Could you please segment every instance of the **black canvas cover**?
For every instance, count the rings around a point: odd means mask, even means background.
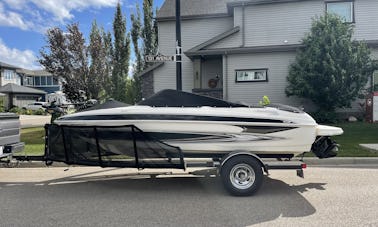
[[[53,124],[51,125],[46,125],[46,136],[45,159],[47,162],[54,161],[64,162],[68,164],[73,164],[108,167],[123,167],[146,168],[176,168],[185,169],[183,155],[180,148],[169,145],[150,137],[145,133],[133,125],[119,126],[115,127],[95,126],[61,126]]]
[[[167,89],[159,92],[149,98],[138,103],[138,105],[144,105],[158,107],[198,107],[202,106],[221,107],[246,107],[246,105],[229,102],[222,100],[214,98],[181,91]]]
[[[128,104],[115,100],[111,99],[101,104],[98,104],[92,107],[85,109],[85,111],[93,110],[104,109],[115,108],[119,107],[123,107],[130,106],[130,104]]]

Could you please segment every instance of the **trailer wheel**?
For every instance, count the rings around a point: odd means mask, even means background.
[[[236,156],[231,158],[224,163],[221,168],[221,178],[224,186],[229,193],[236,196],[248,196],[256,193],[262,184],[263,176],[262,168],[260,163],[253,157],[245,155]]]

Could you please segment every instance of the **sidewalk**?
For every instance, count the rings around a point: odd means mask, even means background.
[[[25,128],[38,127],[44,126],[45,124],[50,123],[51,117],[51,115],[43,116],[45,115],[20,115],[20,122],[21,128]]]

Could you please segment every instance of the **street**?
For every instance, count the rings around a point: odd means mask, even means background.
[[[227,194],[218,178],[210,177],[197,177],[190,175],[160,176],[152,178],[141,175],[129,175],[137,170],[89,167],[72,167],[68,169],[60,167],[48,168],[0,168],[0,226],[132,226],[246,226],[250,225],[269,226],[378,226],[378,168],[332,168],[312,167],[305,169],[305,179],[296,177],[295,171],[283,170],[271,171],[271,175],[265,177],[263,186],[256,195],[249,197],[233,197]],[[151,170],[146,170],[142,173],[151,172]],[[176,175],[182,171],[174,171]]]

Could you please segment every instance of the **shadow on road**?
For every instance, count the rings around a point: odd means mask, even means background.
[[[80,224],[93,225],[114,225],[127,222],[131,225],[152,226],[156,225],[173,226],[245,226],[270,221],[280,217],[302,217],[314,214],[317,210],[300,194],[309,189],[324,190],[324,183],[313,183],[291,186],[279,180],[265,177],[263,186],[256,195],[249,197],[232,197],[225,192],[219,178],[183,177],[143,178],[143,176],[121,176],[117,175],[95,176],[80,175],[46,182],[34,183],[21,183],[13,186],[6,183],[0,183],[0,204],[5,201],[8,207],[3,214],[7,217],[12,217],[12,213],[17,213],[17,217],[23,217],[32,220],[37,215],[41,222],[54,224],[75,225]],[[25,202],[21,207],[17,205],[23,198]],[[47,212],[49,216],[41,215]],[[50,221],[53,216],[53,223]]]

